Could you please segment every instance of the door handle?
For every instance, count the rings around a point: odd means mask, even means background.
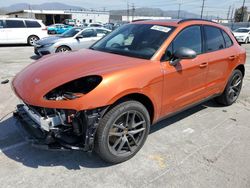
[[[237,58],[237,56],[235,55],[233,55],[229,57],[229,60],[233,60]]]
[[[208,66],[208,63],[206,62],[202,63],[198,66],[201,68],[204,68]]]

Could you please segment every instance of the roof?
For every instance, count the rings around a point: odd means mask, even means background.
[[[149,20],[139,21],[135,21],[135,23],[150,24],[154,24],[168,26],[173,26],[177,27],[179,25],[183,23],[192,22],[206,22],[210,23],[219,24],[211,20],[202,19],[198,19],[194,18],[195,19],[169,19],[153,20]]]

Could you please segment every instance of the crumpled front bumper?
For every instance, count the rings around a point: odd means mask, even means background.
[[[63,140],[66,136],[68,140],[70,138],[66,135],[61,134],[46,130],[39,124],[29,115],[25,109],[26,104],[17,104],[17,109],[13,114],[15,118],[17,118],[20,123],[21,128],[25,130],[25,131],[29,136],[28,140],[32,145],[36,147],[55,150],[61,150],[70,149],[86,151],[92,151],[94,146],[94,138],[98,123],[101,113],[101,109],[92,111],[85,111],[78,114],[77,118],[77,122],[79,122],[82,127],[82,134],[78,137],[79,143],[73,144],[67,142]]]

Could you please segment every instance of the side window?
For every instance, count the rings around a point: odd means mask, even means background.
[[[212,26],[204,26],[205,33],[206,39],[206,51],[209,52],[215,51],[218,50],[225,48],[225,43],[221,32],[220,29]]]
[[[32,21],[26,20],[25,22],[27,27],[30,28],[39,28],[42,26],[36,21]]]
[[[101,29],[96,29],[97,33],[100,34],[108,34],[109,32],[105,30]]]
[[[86,29],[88,30],[84,30],[81,34],[82,34],[84,38],[93,37],[97,36],[97,33],[92,29]]]
[[[0,20],[0,29],[3,28],[4,28],[4,21],[2,20]]]
[[[201,54],[202,52],[202,43],[201,30],[200,26],[192,26],[185,29],[179,33],[172,43],[173,43],[173,52],[177,50],[182,47],[190,48],[190,49],[194,50],[197,54]]]
[[[233,45],[233,43],[231,39],[225,31],[222,31],[223,36],[225,41],[226,48],[227,48]]]
[[[6,28],[25,28],[24,22],[21,20],[6,20]]]

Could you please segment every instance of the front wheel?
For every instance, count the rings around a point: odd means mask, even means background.
[[[236,101],[239,96],[242,86],[243,79],[243,75],[241,71],[237,69],[235,70],[234,70],[230,78],[224,91],[222,95],[216,98],[215,97],[216,102],[217,102],[224,105],[228,106],[232,104]]]
[[[136,101],[127,101],[117,105],[108,112],[100,121],[96,136],[95,149],[102,159],[108,162],[113,163],[118,163],[123,162],[133,157],[141,148],[145,142],[149,132],[150,124],[150,119],[149,114],[146,108],[140,103]]]
[[[61,46],[56,49],[56,53],[65,52],[72,50],[68,47],[66,46]]]
[[[249,42],[249,38],[247,37],[245,41],[245,44],[248,44]]]

